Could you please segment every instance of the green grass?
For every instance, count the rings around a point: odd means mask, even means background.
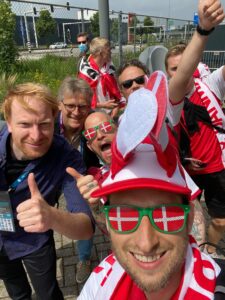
[[[0,104],[3,100],[5,95],[8,88],[14,84],[22,83],[27,82],[34,82],[44,84],[48,86],[52,91],[55,96],[63,79],[67,76],[76,76],[77,72],[77,68],[78,58],[70,57],[60,57],[53,55],[47,55],[39,60],[27,60],[19,61],[15,67],[14,73],[7,76],[4,74],[0,74]],[[138,57],[139,53],[134,54],[130,52],[128,53],[125,52],[123,55],[123,61],[136,57],[134,56]],[[119,65],[119,58],[118,54],[113,56],[113,61],[116,67],[120,66]]]
[[[54,94],[56,94],[60,84],[63,79],[67,76],[75,76],[77,72],[76,68],[77,64],[77,60],[72,57],[67,58],[50,55],[46,55],[46,56],[38,60],[29,60],[21,62],[18,66],[17,71],[18,78],[17,79],[17,83],[20,83],[30,81],[44,84],[48,86],[52,90]]]

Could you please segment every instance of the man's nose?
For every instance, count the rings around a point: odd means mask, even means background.
[[[41,130],[38,125],[34,125],[31,130],[31,137],[34,141],[38,141],[40,139],[41,135],[42,135]]]
[[[80,110],[78,106],[76,106],[74,110],[72,112],[73,115],[77,115],[76,116],[80,114]]]
[[[149,217],[145,216],[142,219],[140,224],[136,232],[136,241],[138,245],[138,248],[144,253],[149,253],[159,245],[159,235],[157,231],[155,230],[150,221]]]
[[[102,139],[105,135],[101,130],[97,129],[97,139]]]

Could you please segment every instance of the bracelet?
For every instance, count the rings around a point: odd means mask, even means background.
[[[198,24],[196,28],[196,30],[199,34],[203,36],[207,36],[212,32],[214,31],[215,27],[214,27],[209,30],[205,30],[201,28],[199,24]]]

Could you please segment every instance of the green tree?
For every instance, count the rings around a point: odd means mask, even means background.
[[[152,26],[154,25],[154,21],[151,19],[152,18],[148,16],[144,18],[144,23],[143,21],[144,25],[145,26]],[[150,28],[152,27],[148,28],[145,28],[145,33],[152,33],[154,32],[154,28]]]
[[[8,73],[12,72],[14,66],[18,55],[18,50],[14,40],[15,31],[16,27],[16,18],[15,14],[12,13],[11,9],[11,5],[9,1],[4,0],[0,0],[0,55],[0,73]]]
[[[94,37],[96,37],[100,35],[99,24],[99,13],[97,12],[90,18],[91,26],[91,31]]]
[[[36,23],[36,28],[38,37],[41,38],[45,37],[45,38],[52,34],[54,34],[56,27],[56,23],[54,19],[52,17],[49,11],[47,10],[44,10],[40,11],[40,16],[37,20]]]

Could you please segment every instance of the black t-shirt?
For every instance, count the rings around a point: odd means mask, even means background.
[[[7,183],[10,185],[17,179],[26,167],[29,164],[30,160],[18,160],[12,157],[11,152],[10,141],[9,137],[6,144],[7,152],[7,156],[5,174]]]

